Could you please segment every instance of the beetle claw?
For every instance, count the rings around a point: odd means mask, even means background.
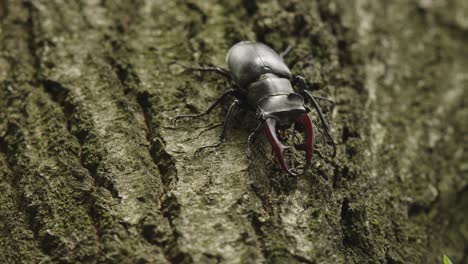
[[[281,167],[284,171],[289,173],[291,175],[295,176],[296,174],[291,171],[287,166],[284,158],[284,154],[287,149],[291,147],[290,146],[286,146],[279,140],[277,135],[276,132],[276,126],[277,122],[275,119],[269,118],[265,120],[266,124],[265,129],[267,136],[274,151]]]
[[[277,120],[270,118],[265,120],[266,125],[265,130],[268,138],[275,154],[283,171],[288,173],[293,176],[296,176],[297,174],[291,171],[286,164],[284,156],[285,151],[291,147],[283,144],[278,138],[276,132],[276,128]],[[306,169],[310,164],[312,159],[314,139],[314,132],[312,124],[310,118],[307,114],[303,114],[298,117],[295,120],[296,125],[301,127],[305,132],[306,136],[305,143],[295,145],[295,148],[306,152]]]
[[[311,119],[310,118],[306,113],[304,113],[295,119],[295,124],[303,128],[305,132],[305,142],[301,144],[297,144],[296,147],[297,149],[302,150],[306,152],[306,169],[310,164],[312,159],[314,144],[314,131]]]

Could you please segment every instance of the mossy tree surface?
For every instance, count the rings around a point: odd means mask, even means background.
[[[5,0],[0,3],[0,258],[5,263],[339,263],[441,263],[444,253],[455,263],[468,263],[468,159],[467,155],[468,107],[468,7],[465,0],[383,1],[360,0],[306,1],[166,1],[152,0],[130,1],[27,1]],[[223,108],[204,118],[172,124],[169,119],[180,113],[199,112],[216,99],[230,84],[213,74],[188,73],[178,64],[215,64],[225,67],[225,53],[233,43],[246,39],[263,41],[279,51],[290,45],[295,47],[286,59],[295,74],[305,75],[315,89],[314,93],[334,99],[338,104],[333,112],[324,104],[338,144],[338,156],[331,161],[328,147],[319,141],[313,164],[305,174],[293,178],[280,172],[266,141],[259,135],[251,161],[245,155],[247,137],[253,127],[252,115],[238,110],[227,142],[217,150],[193,157],[196,149],[217,139],[221,128],[204,130],[223,121]]]

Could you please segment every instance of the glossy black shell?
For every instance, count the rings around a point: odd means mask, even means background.
[[[226,60],[234,81],[242,88],[244,88],[258,79],[261,75],[269,73],[288,79],[291,79],[292,75],[287,65],[283,61],[281,57],[272,49],[263,43],[247,41],[243,41],[233,45],[228,52]]]
[[[233,79],[236,83],[246,94],[248,104],[253,108],[257,110],[258,117],[264,119],[271,117],[277,117],[282,113],[289,112],[288,116],[292,117],[299,113],[303,113],[307,111],[302,96],[296,93],[291,85],[292,73],[279,54],[265,44],[257,42],[244,41],[236,44],[230,49],[227,55],[227,63]],[[286,125],[289,121],[284,122]]]

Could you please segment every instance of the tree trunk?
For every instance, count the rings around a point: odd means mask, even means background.
[[[88,0],[76,1],[2,0],[0,6],[1,27],[0,32],[0,259],[6,263],[327,263],[441,263],[445,253],[456,263],[468,263],[468,165],[467,161],[468,7],[466,0],[375,1],[371,0],[295,1],[190,1],[176,0],[106,1]],[[312,167],[300,176],[292,177],[281,172],[263,135],[257,137],[252,160],[246,157],[247,138],[252,129],[253,114],[238,110],[226,143],[216,149],[193,155],[198,148],[216,141],[220,133],[224,115],[222,108],[203,118],[170,123],[176,114],[201,112],[231,85],[215,74],[186,72],[180,65],[214,64],[225,67],[225,54],[231,45],[245,39],[263,41],[279,52],[291,44],[293,50],[285,59],[294,73],[305,76],[311,82],[316,94],[336,100],[337,106],[334,111],[324,103],[323,108],[333,124],[333,134],[338,144],[338,155],[332,160],[329,146],[318,140]],[[312,119],[319,124],[316,113],[310,112]]]

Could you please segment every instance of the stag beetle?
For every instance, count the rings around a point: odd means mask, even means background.
[[[296,149],[305,151],[306,168],[310,165],[314,147],[314,130],[312,122],[308,115],[309,109],[305,104],[304,97],[313,106],[318,113],[325,132],[333,146],[333,157],[336,152],[335,144],[331,135],[329,126],[316,99],[325,100],[333,103],[333,101],[322,97],[314,96],[305,89],[310,87],[302,76],[294,76],[283,60],[284,56],[289,52],[290,48],[279,54],[263,43],[250,41],[241,41],[231,47],[227,54],[226,58],[229,70],[219,67],[209,66],[191,67],[183,65],[186,69],[207,72],[215,72],[224,76],[234,84],[235,88],[227,91],[222,95],[205,111],[199,114],[185,115],[177,115],[173,120],[190,117],[198,117],[208,114],[227,96],[233,96],[235,100],[228,109],[224,122],[222,132],[218,143],[200,148],[197,152],[206,148],[216,147],[222,144],[226,137],[226,131],[233,112],[239,105],[245,105],[251,110],[256,111],[256,116],[259,121],[258,125],[248,138],[248,147],[247,154],[250,155],[250,146],[256,133],[264,125],[266,134],[282,169],[292,175],[297,175],[286,164],[284,156],[286,150],[291,147],[282,143],[276,132],[290,128],[293,124],[300,132],[305,132],[305,143],[295,145]],[[300,87],[300,92],[295,92],[293,87],[297,83]]]

